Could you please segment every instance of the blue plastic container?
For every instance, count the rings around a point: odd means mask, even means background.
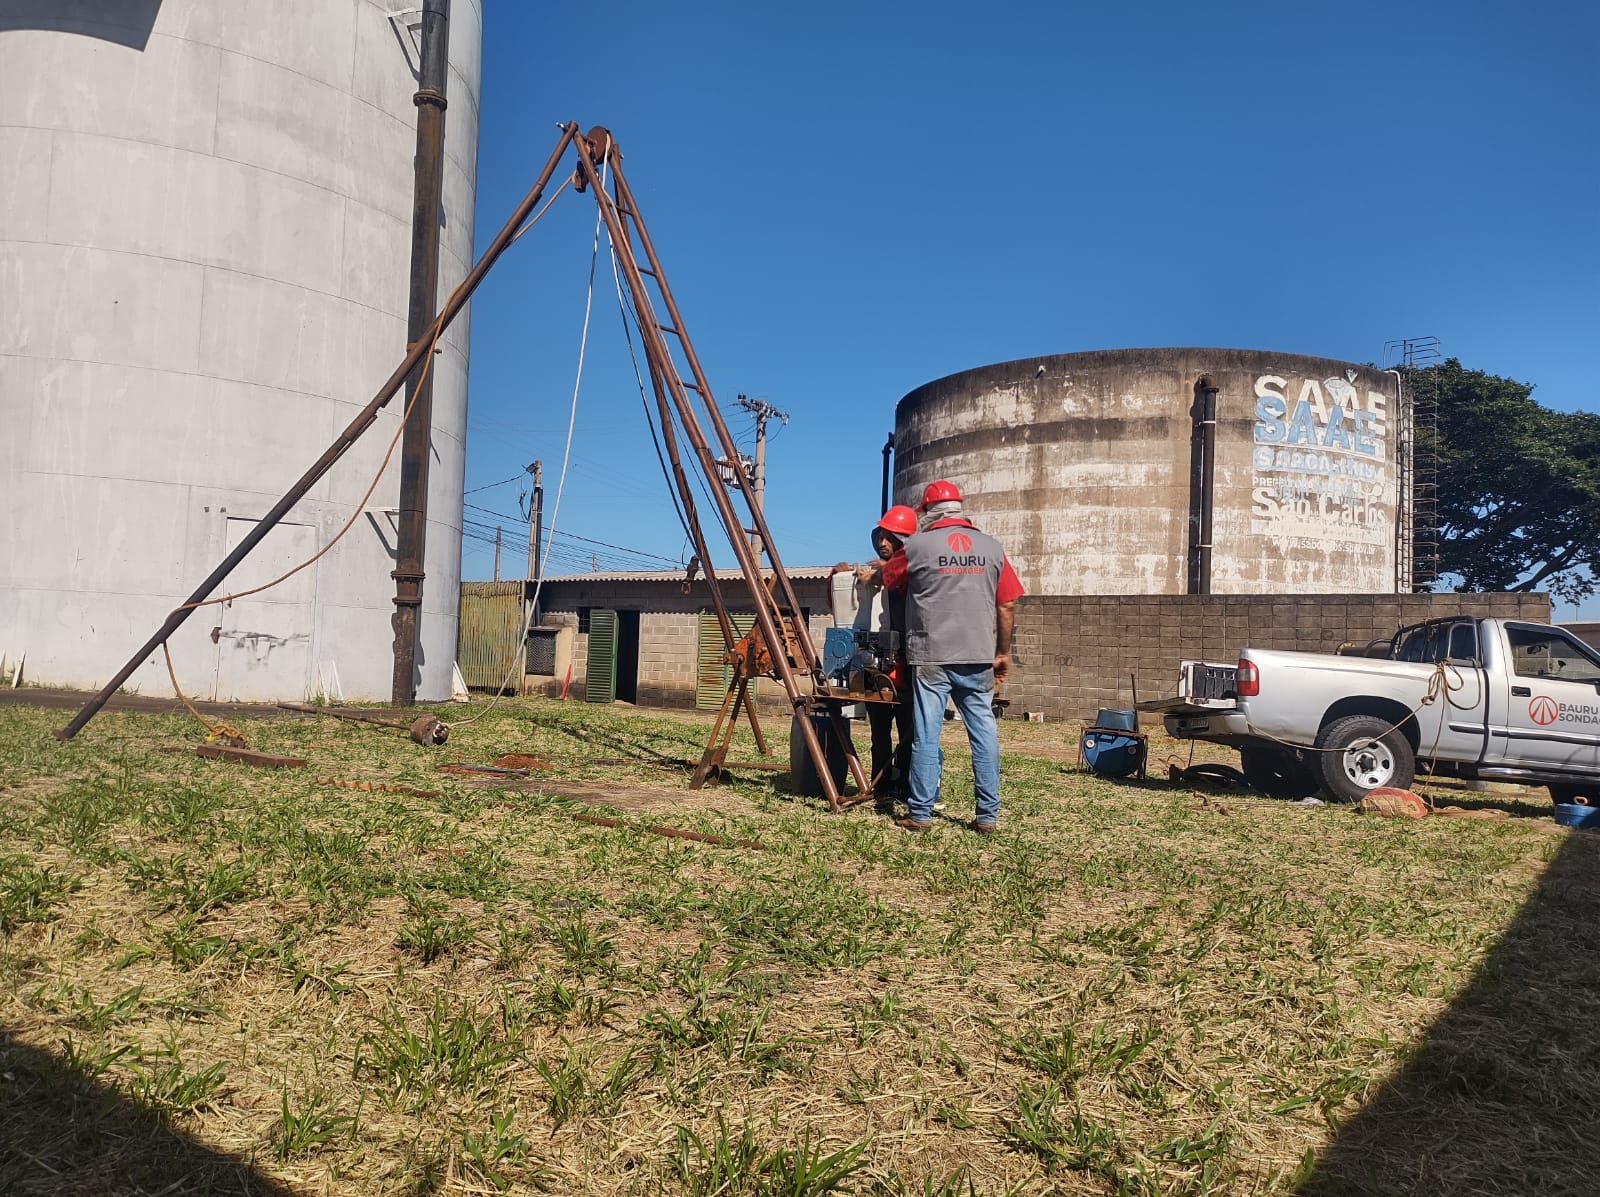
[[[1600,831],[1600,807],[1576,804],[1555,804],[1554,809],[1555,821],[1560,825],[1577,828]]]
[[[1128,777],[1140,769],[1144,761],[1146,743],[1142,736],[1096,727],[1084,731],[1080,743],[1083,758],[1091,771],[1106,777]]]

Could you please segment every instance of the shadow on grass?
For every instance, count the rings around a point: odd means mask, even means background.
[[[0,1193],[19,1195],[90,1195],[112,1197],[162,1193],[291,1197],[294,1191],[260,1174],[243,1161],[204,1146],[166,1124],[160,1116],[121,1093],[83,1074],[52,1054],[24,1044],[0,1030]]]
[[[1399,1070],[1342,1129],[1296,1193],[1304,1197],[1538,1194],[1542,1197],[1591,1197],[1600,1192],[1600,886],[1600,835],[1573,832],[1560,846],[1537,890],[1462,992]]]
[[[530,722],[543,729],[562,733],[591,749],[610,749],[614,757],[591,757],[587,763],[597,765],[612,763],[642,763],[678,771],[693,768],[698,761],[685,757],[674,757],[651,748],[615,730],[594,724],[577,725],[559,718],[541,718],[536,714],[528,717]]]

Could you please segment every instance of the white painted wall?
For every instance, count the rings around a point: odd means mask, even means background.
[[[388,376],[405,351],[415,117],[415,40],[388,20],[388,0],[0,0],[0,402],[0,657],[25,655],[28,681],[98,688],[318,456]],[[183,688],[204,697],[305,698],[332,662],[347,699],[387,699],[391,686],[394,508],[399,492],[398,449],[364,516],[319,564],[257,600],[196,612],[171,642]],[[419,698],[448,698],[455,644],[466,418],[467,319],[462,315],[435,360],[434,427]],[[466,274],[472,252],[482,0],[452,0],[440,299]],[[354,511],[399,423],[398,398],[361,441],[222,589],[267,578],[266,561],[290,563],[326,544]],[[171,690],[159,652],[128,683],[146,694]]]

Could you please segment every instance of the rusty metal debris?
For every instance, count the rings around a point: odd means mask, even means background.
[[[530,771],[526,768],[510,768],[491,765],[478,765],[466,762],[448,762],[435,767],[436,771],[454,774],[483,775],[522,778],[528,777]]]
[[[227,760],[256,767],[277,769],[305,767],[308,763],[307,759],[265,753],[250,749],[218,744],[201,744],[194,747],[195,754],[203,758]]]
[[[548,758],[518,753],[505,753],[491,761],[493,765],[502,769],[537,770],[548,769],[552,767],[552,763]]]

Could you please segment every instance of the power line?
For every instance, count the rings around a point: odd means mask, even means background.
[[[463,494],[472,494],[484,490],[500,486],[510,482],[519,480],[524,476],[520,472],[519,474],[493,483],[487,484],[464,491]]]

